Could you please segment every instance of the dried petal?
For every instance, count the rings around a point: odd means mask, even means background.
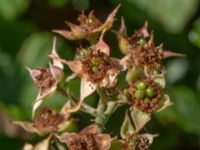
[[[50,134],[47,138],[35,145],[35,146],[33,150],[49,150],[50,141],[52,136]]]
[[[121,59],[120,59],[119,63],[122,68],[122,71],[124,71],[128,69],[127,61],[130,59],[130,55],[126,55]]]
[[[171,52],[171,51],[164,50],[164,54],[163,59],[165,59],[171,57],[186,57],[186,55],[184,54]]]
[[[121,17],[121,25],[119,29],[119,33],[124,36],[126,37],[127,35],[127,31],[124,19],[124,17]]]
[[[66,23],[70,28],[74,36],[77,40],[85,38],[87,34],[85,30],[82,28],[76,25],[69,22],[66,22]]]
[[[145,23],[142,29],[140,29],[143,34],[144,38],[150,37],[149,36],[150,34],[149,33],[147,27],[148,29],[148,22],[146,20]]]
[[[118,44],[119,48],[123,54],[125,54],[131,49],[131,45],[128,41],[121,33],[115,32],[114,32],[117,36],[118,40]]]
[[[104,30],[104,29],[109,30],[112,26],[115,19],[115,16],[117,12],[121,5],[119,4],[109,15],[106,20],[104,24],[97,28],[92,31],[93,33],[98,32],[100,32]]]
[[[22,150],[33,150],[33,145],[29,144],[30,143],[25,143],[25,144]]]
[[[63,69],[62,71],[60,68],[49,63],[51,73],[53,77],[56,82],[57,83],[58,83],[63,79],[64,75]]]
[[[42,131],[37,129],[38,128],[35,128],[32,122],[20,121],[13,121],[12,123],[16,125],[18,125],[28,132],[33,133],[37,133],[38,135],[42,135],[45,133],[43,132]]]
[[[52,30],[52,32],[60,34],[60,35],[69,40],[76,40],[78,39],[74,36],[72,32],[65,30]]]
[[[45,99],[47,99],[53,95],[54,95],[55,92],[57,88],[57,85],[55,85],[48,90],[48,91],[43,94],[42,94],[39,92],[37,97],[33,104],[32,114],[32,118],[34,118],[35,112],[37,109],[42,103]]]
[[[107,76],[103,79],[99,85],[101,87],[107,88],[111,88],[116,84],[118,75],[119,73],[119,71],[114,69],[111,69],[107,71]]]
[[[49,55],[50,58],[54,59],[63,63],[67,65],[68,65],[68,66],[74,73],[78,75],[82,75],[82,64],[80,60],[69,61],[62,59],[59,57],[53,55]]]
[[[132,108],[131,112],[131,116],[134,122],[136,130],[136,132],[139,132],[151,118],[150,115],[143,112],[135,108]]]
[[[108,45],[103,41],[103,37],[106,31],[107,30],[104,30],[101,35],[99,39],[99,40],[95,46],[95,51],[99,51],[105,53],[108,57],[110,54],[110,49]]]
[[[155,75],[153,78],[154,82],[158,84],[160,87],[164,88],[166,85],[166,80],[164,74],[157,74],[159,75]]]
[[[122,125],[120,130],[120,134],[122,138],[126,138],[124,137],[128,134],[133,134],[135,131],[134,126],[133,128],[132,123],[127,112],[126,111],[125,118]]]
[[[174,104],[170,101],[170,97],[166,94],[164,94],[164,99],[163,97],[164,102],[162,107],[158,110],[156,111],[158,112]]]
[[[69,40],[79,40],[85,38],[87,34],[85,30],[82,28],[76,25],[69,22],[66,22],[66,24],[70,27],[71,31],[72,32],[65,30],[53,30],[53,32],[57,33]]]
[[[79,103],[74,107],[72,108],[66,109],[66,111],[72,113],[70,112],[75,112],[79,110],[80,109],[83,102],[84,102],[85,98],[91,94],[96,90],[97,86],[89,81],[85,78],[83,77],[81,80],[81,86],[80,99]]]
[[[32,81],[36,81],[38,76],[41,75],[41,71],[38,69],[31,69],[28,67],[24,67],[29,71],[29,75],[30,74],[32,79],[34,80]]]
[[[80,99],[80,103],[82,103],[81,100],[82,102],[85,98],[86,97],[88,96],[96,90],[96,85],[87,80],[88,79],[82,78],[81,81],[81,88]]]
[[[53,39],[52,53],[51,54],[55,56],[59,57],[59,56],[56,50],[56,44],[57,40],[55,36]],[[53,66],[56,66],[62,70],[64,69],[64,67],[62,63],[61,62],[54,59],[53,60]]]

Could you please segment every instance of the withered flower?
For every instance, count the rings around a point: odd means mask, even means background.
[[[56,111],[45,108],[43,108],[38,117],[31,122],[19,121],[14,121],[13,123],[20,126],[26,130],[27,132],[36,133],[39,135],[43,135],[47,133],[53,133],[58,132],[62,130],[67,127],[70,122],[70,114],[65,114],[57,113]]]
[[[119,45],[120,50],[126,55],[123,59],[122,57],[121,64],[125,65],[124,66],[124,69],[140,68],[144,69],[145,73],[147,74],[151,74],[155,72],[156,71],[160,71],[159,74],[162,70],[162,65],[161,63],[163,59],[170,57],[177,56],[181,57],[184,56],[183,54],[175,53],[168,51],[164,50],[162,44],[158,46],[155,46],[154,43],[153,33],[149,34],[147,27],[148,27],[148,23],[146,21],[143,27],[134,33],[131,37],[127,37],[126,32],[126,27],[124,21],[122,17],[121,26],[118,32],[115,31],[116,35],[117,34]]]
[[[110,57],[109,58],[110,50],[108,46],[103,40],[103,37],[104,31],[96,45],[92,46],[87,53],[88,54],[84,56],[79,59],[75,59],[74,61],[68,61],[60,58],[54,55],[50,55],[51,59],[57,60],[65,64],[77,75],[81,78],[81,84],[80,101],[78,105],[70,110],[69,111],[73,112],[78,110],[83,102],[84,98],[91,94],[93,92],[98,88],[109,88],[113,87],[116,83],[118,74],[120,73],[120,66],[118,60]]]
[[[81,25],[77,25],[67,22],[66,22],[67,24],[71,30],[72,31],[62,30],[54,30],[52,31],[61,35],[67,39],[70,40],[79,40],[87,38],[91,39],[90,38],[94,33],[98,33],[104,31],[102,30],[107,30],[111,28],[115,19],[115,16],[120,6],[119,4],[108,16],[105,22],[103,23],[102,23],[94,16],[93,11],[90,12],[88,16],[87,16],[83,13],[79,16],[78,21],[80,24]]]
[[[64,118],[64,116],[52,110],[45,108],[41,111],[41,112],[37,119],[34,119],[34,127],[40,130],[46,131],[49,132],[54,132],[58,129],[58,125],[62,122],[63,122]]]
[[[149,23],[145,22],[144,26],[140,29],[136,31],[135,32],[131,37],[128,37],[127,35],[126,26],[124,20],[123,16],[121,19],[121,25],[119,29],[119,31],[112,31],[117,35],[119,47],[122,53],[126,54],[133,50],[133,48],[137,46],[138,45],[144,45],[146,40],[148,40],[150,35],[149,34],[148,29],[147,31],[148,24]]]
[[[65,143],[67,146],[69,150],[107,150],[110,148],[112,139],[111,138],[108,134],[102,134],[98,132],[98,129],[96,125],[90,125],[77,134],[78,133],[63,133],[62,135],[58,136],[57,136],[60,141]]]
[[[29,72],[35,84],[39,91],[36,99],[33,105],[32,116],[33,118],[37,108],[42,104],[43,100],[48,98],[52,96],[55,92],[57,88],[57,84],[62,80],[63,76],[63,64],[58,61],[54,60],[53,61],[53,66],[50,62],[49,64],[49,68],[35,69],[31,69],[27,67],[27,69]],[[58,56],[55,47],[56,49],[56,38],[54,38],[53,42],[52,55]]]
[[[149,78],[146,78],[139,80],[131,85],[128,89],[126,94],[127,94],[128,99],[132,106],[138,109],[143,112],[147,113],[151,114],[150,113],[158,111],[164,107],[166,108],[172,104],[169,99],[169,97],[161,92],[161,87],[157,84],[159,83],[155,83],[155,81]]]
[[[124,139],[122,140],[121,141],[122,146],[122,150],[150,150],[150,146],[153,141],[153,138],[157,135],[145,134],[136,134],[134,135],[126,135]]]

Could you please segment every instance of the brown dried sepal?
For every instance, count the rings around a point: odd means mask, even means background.
[[[64,120],[64,116],[63,116],[59,114],[53,110],[52,110],[45,108],[44,108],[39,115],[37,119],[34,120],[34,127],[38,129],[38,130],[50,132],[54,132],[57,131],[59,124],[61,124]]]
[[[108,74],[106,73],[110,70],[113,70],[117,72],[119,72],[120,68],[118,62],[113,59],[112,59],[104,53],[99,51],[92,51],[86,56],[88,57],[84,57],[81,59],[83,72],[88,75],[88,79],[93,83],[95,84],[101,82]]]
[[[86,133],[82,135],[81,133],[79,136],[74,137],[73,141],[69,141],[69,149],[72,150],[95,150],[99,149],[97,147],[97,143],[95,139],[95,135],[90,133]]]
[[[94,14],[94,11],[91,11],[87,17],[84,13],[83,11],[81,15],[80,14],[78,20],[80,24],[80,27],[87,31],[89,36],[91,33],[92,35],[92,31],[97,28],[101,26],[102,24],[99,20],[99,18],[98,20]]]
[[[159,86],[153,81],[151,79],[145,78],[147,79],[143,79],[136,82],[131,86],[128,89],[128,99],[133,107],[137,108],[138,109],[143,112],[150,113],[156,112],[158,110],[162,107],[161,104],[162,99],[164,96],[161,92],[161,90]],[[155,93],[153,97],[149,99],[151,100],[147,103],[144,100],[144,92],[142,98],[143,99],[136,99],[134,96],[135,93],[137,89],[136,86],[139,82],[143,82],[143,83],[147,84],[148,87],[154,90]]]
[[[125,139],[122,142],[122,150],[149,150],[150,148],[150,142],[148,138],[144,136],[138,135],[126,135]]]
[[[135,32],[131,37],[127,37],[122,31],[124,31],[121,29],[125,28],[123,18],[122,20],[122,24],[120,29],[118,32],[119,39],[127,41],[125,43],[121,43],[121,45],[120,46],[122,50],[127,56],[126,64],[127,68],[139,67],[148,71],[148,73],[152,73],[154,70],[158,70],[161,69],[161,62],[164,57],[163,56],[163,50],[162,45],[156,47],[154,44],[153,37],[153,32],[150,37],[150,35],[147,28],[148,25],[146,21],[145,24],[141,29],[135,31]]]
[[[111,139],[109,135],[105,134],[98,134],[97,127],[94,125],[92,125],[82,130],[79,134],[73,133],[64,133],[60,136],[58,136],[59,140],[62,142],[66,143],[67,146],[69,150],[108,150],[110,147],[111,143]]]
[[[128,41],[133,48],[137,46],[138,45],[140,45],[139,41],[142,39],[143,41],[144,39],[144,42],[149,40],[149,33],[147,27],[148,29],[148,24],[146,21],[144,25],[141,29],[135,31],[135,32],[131,37],[127,38]]]
[[[152,46],[154,45],[146,46],[137,45],[131,53],[131,60],[134,60],[135,65],[141,67],[141,68],[145,68],[150,72],[156,69],[160,69],[162,66],[161,67],[161,62],[163,58],[163,52],[162,45],[157,47]]]
[[[39,89],[40,95],[44,95],[44,93],[48,92],[50,88],[51,89],[54,85],[55,87],[56,82],[54,78],[53,77],[52,73],[51,73],[49,68],[44,68],[39,70],[40,72],[41,73],[36,76],[35,77],[36,81],[35,79],[35,84],[38,89]]]

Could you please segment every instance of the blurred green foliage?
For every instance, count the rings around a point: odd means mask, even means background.
[[[165,90],[171,95],[174,105],[170,108],[160,113],[154,115],[153,119],[149,124],[146,130],[153,133],[158,132],[161,136],[156,139],[153,145],[153,149],[157,150],[180,149],[200,149],[200,58],[200,5],[198,0],[102,0],[43,0],[0,0],[0,75],[1,79],[0,88],[1,109],[0,114],[0,123],[3,124],[2,114],[6,114],[13,119],[22,120],[20,119],[30,118],[31,114],[31,104],[37,94],[37,90],[33,86],[32,81],[24,67],[28,66],[32,68],[38,68],[48,65],[48,61],[47,54],[51,52],[52,39],[53,35],[51,29],[61,29],[65,28],[64,20],[74,21],[78,13],[82,10],[88,11],[94,9],[97,16],[102,19],[119,3],[123,3],[118,14],[118,18],[123,15],[125,18],[129,36],[136,29],[142,26],[145,20],[149,21],[150,29],[154,30],[156,43],[158,44],[163,42],[166,49],[187,54],[187,58],[173,58],[163,62],[166,64],[168,73],[168,88]],[[1,145],[1,149],[19,149],[24,144],[25,140],[20,138],[16,135],[11,135],[0,129],[0,141],[7,144]],[[61,55],[66,58],[71,59],[73,56],[75,46],[78,46],[78,43],[73,44],[59,37],[58,50]],[[116,133],[116,129],[120,127],[119,117],[123,119],[122,113],[125,108],[121,108],[115,115],[113,115],[107,125],[111,132]],[[54,106],[58,108],[66,101],[60,96],[56,95],[52,99],[44,104]],[[110,32],[106,37],[106,41],[113,46],[113,51],[117,50],[116,43],[117,41]],[[69,85],[74,92],[77,97],[79,88],[76,80]],[[88,102],[95,104],[95,94],[88,98]],[[78,112],[77,116],[89,118],[91,117]],[[77,123],[79,127],[89,123],[84,121]],[[111,52],[116,56],[121,57],[120,53]],[[119,19],[116,20],[115,28],[118,27]],[[112,126],[119,122],[114,130]],[[70,74],[69,70],[65,69],[68,76]],[[123,80],[119,81],[123,86]]]

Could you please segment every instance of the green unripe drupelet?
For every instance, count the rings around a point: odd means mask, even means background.
[[[139,82],[141,83],[138,83],[136,87],[137,87],[138,90],[143,90],[147,88],[147,84],[143,82]]]
[[[151,101],[150,98],[146,97],[144,100],[144,103],[149,103]]]
[[[93,73],[96,73],[98,71],[98,67],[97,66],[93,66],[92,69]]]
[[[82,57],[87,55],[87,50],[84,49],[79,51],[79,55]]]
[[[155,91],[151,88],[147,88],[146,93],[147,96],[151,98],[152,97],[155,95]]]
[[[138,42],[138,44],[142,45],[140,46],[145,46],[146,42],[145,39],[140,39]]]
[[[91,63],[94,65],[98,65],[99,63],[98,58],[94,57],[91,58]]]
[[[139,90],[137,90],[134,95],[134,97],[138,100],[142,99],[143,97],[143,92]]]

